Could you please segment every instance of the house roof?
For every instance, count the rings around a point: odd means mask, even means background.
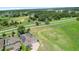
[[[10,50],[18,50],[16,49],[20,48],[21,44],[20,43],[20,39],[17,37],[8,37],[10,38],[6,38],[5,43],[5,45],[6,49],[11,48],[13,48]]]
[[[16,37],[6,37],[5,40],[5,49],[8,50],[6,49],[10,50],[14,50],[14,51],[19,49],[21,45],[20,43],[20,39],[19,38],[15,36]],[[4,45],[4,39],[2,38],[0,38],[0,49],[2,49]]]
[[[3,38],[0,38],[0,49],[2,49],[4,45],[4,41]]]
[[[36,38],[30,33],[28,33],[20,35],[20,39],[21,38],[23,43],[26,45],[30,45],[31,44],[32,46],[32,43],[36,42]]]

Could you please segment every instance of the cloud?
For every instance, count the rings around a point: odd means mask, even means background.
[[[1,0],[0,3],[0,7],[79,7],[79,1],[77,0]]]

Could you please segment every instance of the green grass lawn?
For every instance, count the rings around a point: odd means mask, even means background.
[[[79,21],[75,22],[68,23],[58,26],[60,28],[64,31],[65,35],[66,33],[67,35],[72,41],[74,45],[74,49],[73,47],[74,50],[79,50],[79,22],[77,22]]]
[[[55,25],[51,25],[43,27],[35,28],[34,28],[30,31],[38,38],[40,42],[40,46],[38,50],[45,51],[45,50],[49,51],[54,50],[61,50],[70,51],[74,50],[75,51],[79,50],[79,22],[77,21],[70,21],[72,22],[68,22]]]

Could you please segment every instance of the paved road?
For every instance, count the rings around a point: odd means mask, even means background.
[[[52,22],[49,24],[48,25],[44,24],[43,24],[39,26],[35,26],[35,24],[28,25],[24,26],[26,27],[26,29],[30,27],[33,28],[38,27],[42,27],[52,25],[60,24],[68,22],[75,21],[75,18],[71,19],[66,19],[68,20],[64,19],[66,20],[61,20]],[[12,31],[17,30],[17,26],[16,28],[9,29],[1,31],[0,30],[0,35],[4,32],[8,32]]]
[[[31,28],[42,27],[51,25],[55,25],[64,23],[73,21],[77,21],[74,19],[72,20],[70,19],[66,20],[63,20],[51,22],[50,24],[46,25],[46,24],[38,26],[31,27]]]

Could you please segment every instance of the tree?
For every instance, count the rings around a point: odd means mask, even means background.
[[[39,40],[36,41],[39,42]]]
[[[46,18],[45,24],[49,24],[49,20],[47,19]]]
[[[8,26],[8,21],[3,21],[2,25],[4,26]]]
[[[19,26],[18,29],[17,29],[20,34],[24,34],[25,32],[25,27],[23,26]]]
[[[1,35],[4,37],[7,35],[4,33]]]
[[[54,18],[54,20],[60,20],[60,16],[58,15],[57,14]]]
[[[20,46],[19,51],[23,50],[22,49],[22,46]]]
[[[20,24],[22,24],[21,20],[19,23]]]
[[[34,16],[35,18],[39,18],[39,17],[36,13]]]
[[[30,28],[28,28],[27,31],[28,34],[30,32]]]
[[[13,38],[15,34],[15,33],[13,30],[12,35]]]
[[[39,22],[35,22],[37,26],[39,26]]]
[[[31,17],[30,15],[29,19],[32,19],[30,20],[35,21],[37,19],[35,17]]]
[[[79,17],[75,20],[79,21]]]
[[[20,24],[16,21],[13,23],[16,25]]]
[[[14,21],[12,19],[10,25],[14,25]]]
[[[29,22],[31,22],[30,18],[28,21]]]
[[[44,22],[46,19],[46,17],[44,16],[40,16],[38,19],[38,21],[40,21]]]
[[[49,20],[47,21],[52,21],[53,18],[51,17],[46,18]]]

